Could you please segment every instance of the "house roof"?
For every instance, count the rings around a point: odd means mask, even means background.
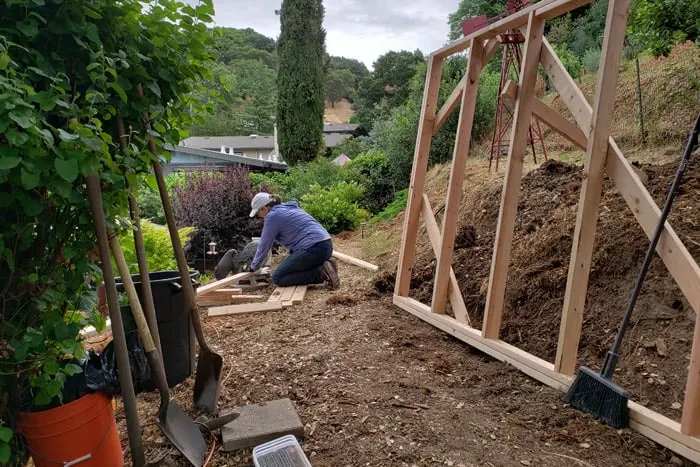
[[[342,154],[332,160],[332,163],[341,166],[343,166],[352,160],[347,156],[348,155]]]
[[[250,157],[221,153],[222,152],[181,146],[173,147],[166,143],[163,148],[175,154],[177,153],[197,156],[208,159],[214,159],[230,163],[238,163],[254,167],[267,168],[279,170],[285,170],[288,165],[284,162],[263,160]]]
[[[323,135],[326,147],[330,147],[330,148],[334,147],[342,140],[350,137],[351,135],[339,133],[328,133]]]
[[[255,136],[192,136],[182,141],[179,146],[198,149],[206,149],[219,152],[222,146],[236,150],[274,150],[274,140],[273,136],[261,135]],[[326,147],[334,147],[342,140],[352,135],[347,134],[354,131],[358,126],[354,124],[324,124],[324,139]]]
[[[262,136],[195,136],[187,138],[180,143],[180,146],[202,149],[220,150],[221,146],[231,147],[235,149],[265,149],[272,150],[274,147],[274,141],[272,136]]]
[[[342,124],[324,123],[324,133],[350,132],[354,132],[360,126],[356,124]]]

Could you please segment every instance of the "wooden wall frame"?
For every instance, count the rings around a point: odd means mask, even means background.
[[[594,104],[588,103],[544,36],[545,21],[562,15],[593,0],[542,0],[433,52],[429,57],[396,279],[393,303],[399,307],[493,357],[512,365],[545,384],[565,392],[573,381],[581,331],[603,179],[606,174],[612,180],[647,236],[651,238],[660,215],[660,210],[610,135],[610,126],[630,0],[610,0],[608,9]],[[555,362],[550,363],[499,339],[511,248],[525,152],[526,130],[533,115],[586,152],[584,172]],[[514,119],[489,280],[487,301],[482,329],[473,328],[452,267],[452,261],[463,182],[464,166],[469,149],[479,75],[483,66],[499,46],[496,35],[517,27],[525,32],[526,42],[519,83],[509,82],[503,91],[515,104]],[[629,402],[631,428],[694,462],[700,462],[700,320],[696,320],[681,424],[632,401]],[[442,226],[437,223],[424,189],[432,138],[455,109],[460,104],[459,121]],[[700,268],[667,221],[656,251],[695,312],[700,312]],[[430,307],[409,297],[416,242],[421,216],[424,221],[437,262],[432,301]],[[437,106],[443,60],[451,55],[469,49],[469,59],[467,71],[440,110]],[[573,123],[534,96],[537,66],[542,66],[574,118]],[[444,314],[448,299],[456,317]]]

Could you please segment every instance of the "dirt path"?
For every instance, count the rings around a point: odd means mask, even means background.
[[[637,433],[610,429],[561,404],[561,394],[526,377],[513,368],[496,361],[393,306],[387,296],[373,292],[371,273],[340,263],[341,290],[310,289],[304,304],[277,312],[205,320],[205,331],[214,347],[224,355],[226,378],[219,405],[223,408],[281,398],[291,398],[306,429],[302,445],[314,466],[348,466],[371,465],[390,466],[429,465],[468,466],[608,466],[642,466],[683,465],[682,460]],[[153,420],[158,400],[156,393],[139,395],[145,444],[150,461],[159,460],[159,465],[187,465],[162,436]],[[209,466],[252,466],[251,450],[223,453],[219,440]],[[191,378],[174,389],[174,395],[186,408],[191,408]],[[123,410],[120,404],[118,415],[125,445]]]

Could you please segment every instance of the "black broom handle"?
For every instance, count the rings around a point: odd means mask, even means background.
[[[641,270],[636,280],[633,292],[631,296],[619,330],[612,348],[607,355],[601,374],[605,379],[610,379],[615,369],[619,356],[619,351],[622,341],[643,282],[654,254],[659,238],[665,226],[665,222],[669,213],[683,174],[687,167],[691,154],[698,144],[698,136],[700,132],[700,115],[698,115],[694,128],[688,139],[684,154],[678,168],[673,182],[664,205],[663,210],[650,244],[647,250]]]

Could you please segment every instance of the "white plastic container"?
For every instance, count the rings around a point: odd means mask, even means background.
[[[294,435],[287,435],[257,446],[253,450],[253,460],[255,467],[312,467],[296,438]]]

